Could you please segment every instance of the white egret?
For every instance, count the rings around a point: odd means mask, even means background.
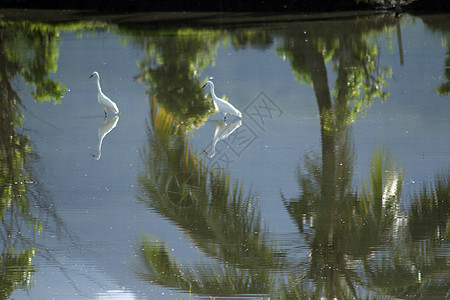
[[[98,145],[98,154],[96,155],[91,155],[97,160],[101,159],[101,154],[102,142],[106,135],[113,130],[116,126],[119,120],[119,116],[115,116],[109,120],[106,117],[104,120],[98,131],[99,140]]]
[[[101,89],[100,82],[100,78],[99,73],[95,71],[89,78],[91,78],[95,76],[97,76],[97,80],[98,98],[98,103],[104,108],[105,116],[107,115],[107,110],[109,110],[117,114],[119,113],[119,110],[116,104],[103,93]]]
[[[224,120],[226,120],[226,115],[229,114],[234,115],[240,118],[242,118],[242,113],[238,110],[232,105],[228,102],[224,100],[219,98],[215,95],[213,82],[209,81],[208,81],[201,87],[203,88],[206,86],[210,86],[210,90],[211,96],[213,100],[216,112],[223,112],[224,114]]]
[[[236,130],[242,125],[242,120],[240,120],[234,123],[228,124],[224,122],[216,122],[217,124],[212,144],[212,150],[210,153],[205,151],[204,149],[204,151],[210,158],[214,157],[216,145],[218,141],[225,139],[228,137]]]

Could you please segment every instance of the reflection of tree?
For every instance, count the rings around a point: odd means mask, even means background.
[[[443,95],[448,95],[450,92],[450,40],[448,36],[448,32],[450,31],[450,22],[448,16],[444,14],[440,15],[426,16],[421,17],[427,29],[439,34],[441,39],[441,46],[447,48],[446,53],[444,64],[444,75],[446,81],[439,85],[435,90],[438,94]]]
[[[364,180],[364,185],[359,191],[357,200],[353,201],[351,209],[351,215],[346,222],[347,225],[343,231],[344,244],[347,245],[346,253],[351,253],[354,258],[360,258],[369,255],[371,249],[389,237],[389,232],[394,230],[393,225],[399,217],[398,198],[401,192],[401,188],[403,180],[403,172],[397,170],[393,156],[380,147],[377,147],[374,152],[370,166],[369,181]]]
[[[42,190],[33,181],[32,170],[30,161],[36,157],[36,153],[32,150],[29,137],[22,134],[22,101],[12,84],[16,77],[21,76],[29,83],[33,84],[36,90],[32,93],[37,101],[53,98],[58,102],[61,98],[63,92],[58,83],[48,78],[49,71],[55,71],[56,61],[56,34],[54,30],[26,23],[0,23],[2,30],[0,37],[0,238],[2,246],[0,250],[0,291],[2,300],[8,298],[15,289],[29,286],[31,276],[34,271],[33,261],[37,248],[33,233],[40,232],[43,228],[50,230],[48,226],[51,222],[56,225],[55,230],[61,230],[61,222]]]
[[[147,270],[139,275],[142,277],[161,284],[184,289],[200,294],[221,295],[260,293],[268,293],[270,286],[270,277],[267,269],[280,263],[275,246],[268,243],[261,227],[261,219],[255,207],[251,194],[245,195],[242,184],[230,182],[230,173],[213,170],[207,171],[201,157],[194,155],[189,144],[185,141],[183,130],[177,131],[173,116],[154,100],[152,103],[151,130],[153,134],[150,139],[149,147],[143,151],[143,158],[146,163],[145,171],[138,179],[142,192],[140,199],[162,215],[177,224],[206,255],[217,259],[224,264],[213,267],[194,267],[180,266],[168,253],[166,248],[159,243],[143,238],[142,255]]]
[[[319,107],[319,112],[322,118],[322,128],[326,130],[339,130],[338,126],[346,126],[354,122],[357,116],[362,113],[371,105],[374,98],[379,97],[384,100],[388,95],[383,90],[386,76],[390,75],[389,68],[380,69],[378,57],[378,48],[376,43],[370,42],[370,32],[394,24],[393,20],[382,20],[371,22],[360,21],[350,22],[340,22],[327,27],[314,23],[306,23],[293,30],[286,31],[283,41],[277,48],[278,53],[290,60],[293,70],[299,80],[313,85]],[[337,76],[334,93],[334,104],[332,103],[328,83],[326,62],[331,59]]]
[[[302,287],[296,290],[304,293],[309,279],[316,285],[314,294],[328,298],[344,298],[356,296],[354,277],[354,271],[347,266],[346,251],[347,245],[344,240],[342,232],[346,223],[352,216],[350,204],[355,200],[355,195],[351,188],[352,178],[352,164],[353,148],[350,143],[349,133],[345,133],[340,141],[337,141],[334,151],[330,149],[323,153],[321,160],[314,156],[306,156],[304,170],[299,169],[297,175],[302,194],[299,199],[283,200],[288,211],[295,221],[301,232],[305,232],[304,222],[308,220],[313,224],[314,232],[311,243],[310,262],[308,272],[301,272],[301,283]],[[325,141],[334,139],[326,136]],[[310,230],[306,230],[308,237]]]
[[[253,28],[247,28],[245,29],[230,30],[230,36],[232,45],[236,49],[242,49],[248,47],[252,47],[257,49],[264,50],[271,46],[273,43],[273,35],[269,31],[259,28],[251,29]]]
[[[286,208],[297,224],[300,231],[308,237],[311,248],[308,271],[291,272],[295,275],[288,279],[281,292],[285,297],[342,298],[358,298],[363,295],[404,297],[408,295],[424,296],[435,295],[445,295],[444,288],[448,283],[443,274],[447,271],[445,254],[440,261],[431,247],[420,255],[405,228],[405,223],[420,224],[419,219],[427,216],[423,207],[419,211],[415,203],[408,215],[404,216],[400,213],[399,200],[404,173],[396,169],[393,157],[382,148],[375,149],[370,168],[368,179],[357,193],[352,187],[352,180],[354,155],[349,126],[359,114],[369,107],[376,96],[384,99],[387,95],[383,92],[384,78],[388,73],[380,70],[376,45],[370,43],[364,25],[339,28],[330,26],[325,28],[312,24],[297,30],[293,36],[288,33],[278,48],[279,53],[289,58],[296,74],[301,81],[312,84],[317,100],[320,114],[322,155],[311,154],[305,156],[304,165],[297,173],[301,196],[296,199],[283,199]],[[337,76],[333,96],[329,92],[326,59],[331,59]],[[435,194],[448,190],[448,184],[439,184]],[[448,217],[440,217],[439,228],[443,231]],[[444,209],[438,215],[449,214],[446,205],[440,204],[439,210]],[[327,32],[328,28],[341,31],[339,35]],[[422,278],[418,281],[417,268],[421,269]],[[436,259],[440,264],[427,264]],[[422,274],[427,268],[426,281]],[[366,291],[361,294],[361,287]]]
[[[226,31],[222,30],[215,30],[180,28],[174,28],[162,33],[148,30],[141,32],[137,31],[123,32],[133,36],[133,41],[145,48],[146,55],[139,64],[140,74],[139,79],[148,84],[151,97],[157,98],[159,103],[173,115],[175,119],[187,125],[187,129],[197,127],[207,119],[213,110],[212,101],[205,101],[204,92],[198,74],[208,66],[214,66],[215,62],[214,56],[221,41],[227,45],[228,40],[225,34],[229,32],[231,43],[236,50],[250,46],[265,49],[273,43],[273,36],[265,30],[246,28]]]
[[[342,233],[352,216],[351,204],[357,198],[351,186],[352,182],[354,152],[348,125],[354,121],[357,115],[370,105],[375,96],[384,97],[381,84],[385,78],[378,73],[377,58],[377,46],[367,42],[367,38],[346,28],[345,23],[341,27],[328,27],[345,33],[338,36],[322,27],[310,25],[295,31],[293,36],[288,32],[278,51],[290,59],[293,68],[301,81],[312,83],[318,104],[321,128],[322,156],[308,155],[305,159],[305,174],[299,168],[298,175],[302,196],[296,200],[283,200],[288,211],[295,220],[301,232],[304,232],[303,222],[308,219],[314,222],[314,233],[311,245],[310,267],[306,274],[301,273],[302,280],[294,278],[288,281],[288,289],[282,289],[286,297],[297,297],[309,292],[307,286],[315,285],[313,297],[340,298],[357,297],[357,282],[354,270],[347,265],[348,246]],[[325,62],[326,58],[332,58],[337,75],[334,97],[332,97],[329,89],[327,71]],[[292,287],[292,281],[299,282],[297,289]]]
[[[11,60],[8,54],[12,49],[7,48],[8,40],[0,38],[0,107],[1,113],[0,128],[0,237],[2,244],[0,264],[1,273],[0,284],[2,299],[6,299],[17,288],[27,286],[33,269],[31,260],[34,256],[35,248],[20,234],[24,222],[30,224],[34,230],[38,230],[40,226],[39,222],[35,219],[30,211],[30,204],[27,199],[27,193],[31,175],[27,171],[28,160],[31,150],[28,137],[16,132],[17,127],[21,125],[22,116],[19,108],[20,100],[11,83],[11,79],[20,72],[21,66],[17,61]],[[12,33],[6,30],[5,34]]]
[[[340,298],[359,297],[358,288],[364,285],[368,292],[373,291],[374,282],[364,282],[365,274],[360,272],[359,262],[372,257],[374,248],[393,239],[397,232],[398,202],[403,175],[395,167],[395,162],[389,154],[381,148],[377,148],[374,153],[370,168],[369,179],[359,193],[353,192],[350,186],[352,179],[344,174],[351,174],[351,165],[345,166],[347,158],[338,160],[345,172],[340,172],[341,176],[329,181],[319,163],[320,159],[305,158],[305,172],[298,171],[299,185],[302,191],[300,198],[290,200],[284,199],[286,207],[302,232],[310,233],[303,225],[305,220],[310,220],[313,229],[311,247],[311,257],[309,270],[294,291],[306,292],[312,281],[315,285],[314,294],[322,297],[331,298],[335,297]],[[361,268],[366,267],[365,263]]]
[[[450,283],[448,276],[449,269],[448,264],[448,254],[446,250],[449,244],[448,231],[448,217],[450,210],[448,193],[449,189],[448,181],[449,175],[448,171],[437,175],[434,185],[428,186],[424,184],[423,188],[412,196],[413,202],[406,216],[395,221],[396,225],[391,237],[387,236],[386,241],[372,251],[371,255],[364,258],[365,280],[372,286],[380,288],[385,294],[400,298],[428,299],[435,298],[442,299],[448,297],[448,287]]]
[[[202,85],[197,75],[197,71],[202,71],[206,66],[214,64],[214,55],[219,45],[220,31],[183,29],[176,29],[167,38],[167,32],[163,35],[154,32],[145,37],[135,36],[134,40],[145,47],[146,57],[140,62],[139,67],[141,71],[140,80],[149,84],[151,97],[156,97],[161,105],[173,114],[175,118],[195,127],[202,123],[209,115],[212,110],[212,101],[205,101],[203,94]]]
[[[2,49],[8,64],[21,66],[18,72],[26,82],[33,85],[35,90],[31,92],[36,101],[48,101],[52,99],[57,103],[61,101],[65,90],[58,81],[49,78],[49,74],[56,71],[57,67],[59,34],[57,29],[53,26],[41,24],[32,24],[25,22],[9,23],[1,22],[0,27],[3,33],[1,39]]]
[[[285,30],[277,48],[278,53],[288,58],[298,79],[302,82],[312,84],[317,100],[321,130],[321,154],[311,153],[305,156],[303,165],[296,170],[301,196],[289,200],[283,196],[283,204],[308,242],[309,256],[299,262],[296,258],[282,257],[273,244],[262,232],[261,221],[251,193],[246,194],[241,183],[230,183],[230,173],[204,169],[202,157],[195,155],[185,137],[186,123],[172,112],[176,109],[167,105],[165,101],[171,97],[158,92],[155,77],[148,77],[153,94],[166,98],[159,104],[156,97],[152,103],[148,146],[142,151],[145,167],[138,180],[141,190],[139,199],[160,214],[175,223],[203,253],[214,260],[213,264],[181,263],[169,252],[165,242],[143,235],[139,252],[142,262],[138,277],[151,282],[200,294],[218,296],[255,293],[273,295],[277,298],[371,298],[445,295],[445,288],[448,284],[445,248],[448,244],[448,182],[442,178],[434,186],[416,194],[411,208],[404,213],[399,207],[404,173],[397,166],[393,155],[380,146],[375,148],[368,174],[359,188],[354,188],[353,167],[355,155],[350,126],[371,104],[375,98],[385,99],[387,95],[384,91],[385,80],[389,74],[389,67],[383,68],[379,65],[378,48],[370,32],[388,25],[395,25],[395,20],[387,19],[372,23],[361,20],[324,27],[319,23],[304,23],[293,31]],[[253,45],[252,38],[258,40],[257,47],[267,47],[272,39],[269,33],[253,31],[247,35],[244,31],[231,33],[231,43],[237,48]],[[330,90],[327,69],[331,66],[336,73],[334,88]],[[160,63],[144,70],[144,77],[165,64]],[[194,73],[186,68],[187,79]],[[286,272],[279,276],[280,269]]]
[[[321,128],[322,150],[321,166],[317,164],[317,160],[309,156],[305,160],[307,173],[314,176],[301,179],[305,197],[311,195],[310,199],[304,202],[304,209],[319,201],[326,201],[323,205],[325,209],[333,210],[334,205],[340,205],[335,201],[343,201],[342,199],[354,197],[349,189],[352,181],[352,172],[353,148],[348,127],[363,110],[370,105],[373,99],[378,96],[382,98],[386,96],[382,89],[385,75],[379,71],[377,45],[369,42],[367,31],[368,24],[361,22],[357,25],[353,22],[338,22],[332,26],[323,26],[319,23],[304,23],[301,28],[286,31],[283,42],[276,48],[279,54],[287,57],[290,61],[296,76],[303,82],[312,84],[318,104]],[[326,63],[330,58],[334,61],[333,67],[337,74],[333,98],[328,83]],[[387,22],[381,22],[376,26],[370,26],[383,28]],[[329,205],[328,201],[333,201],[333,205]]]

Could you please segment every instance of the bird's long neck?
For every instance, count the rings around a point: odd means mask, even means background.
[[[97,87],[99,92],[102,92],[100,84],[100,78],[101,77],[97,76]]]
[[[103,139],[106,134],[101,136],[100,137],[100,133],[99,136],[98,150],[98,154],[93,156],[95,157],[94,158],[97,160],[99,160],[101,156],[102,144]]]
[[[215,97],[216,99],[217,97],[215,94],[214,85],[210,85],[210,90],[211,96],[215,101]]]

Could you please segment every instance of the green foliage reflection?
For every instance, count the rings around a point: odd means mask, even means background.
[[[351,22],[343,21],[326,27],[319,23],[302,23],[298,28],[286,30],[282,41],[277,47],[277,51],[280,56],[289,59],[296,78],[303,83],[311,84],[315,91],[322,121],[322,130],[339,130],[354,122],[359,115],[364,115],[365,110],[372,105],[373,99],[378,98],[385,100],[388,95],[384,90],[386,79],[390,77],[392,72],[390,67],[379,67],[378,47],[373,38],[375,32],[394,24],[394,20],[383,18],[377,19],[372,17],[371,22],[362,18]],[[329,90],[326,63],[331,60],[333,69],[336,73],[337,77],[332,94]]]
[[[221,31],[207,30],[178,29],[168,32],[146,32],[151,34],[143,36],[133,32],[133,41],[144,47],[146,56],[138,65],[140,72],[139,80],[148,84],[150,96],[157,98],[159,103],[173,115],[175,119],[187,125],[187,129],[198,127],[206,120],[213,111],[212,102],[206,100],[203,94],[202,85],[197,73],[209,65],[214,65],[214,56],[218,48],[220,39],[222,35]]]
[[[8,298],[15,289],[30,287],[30,278],[34,270],[33,259],[36,252],[35,241],[27,235],[42,231],[43,223],[57,219],[50,209],[44,208],[44,196],[34,185],[30,161],[36,157],[36,153],[32,149],[29,137],[23,134],[22,121],[24,107],[18,93],[15,89],[14,82],[19,76],[34,87],[31,93],[37,101],[48,101],[52,99],[57,103],[61,101],[65,89],[56,81],[49,78],[49,74],[56,71],[56,67],[58,55],[58,40],[59,34],[54,26],[24,22],[10,22],[0,21],[0,175],[0,238],[2,245],[0,252],[0,286],[2,299]],[[45,222],[35,215],[34,205],[40,212],[44,211],[51,218],[46,218]]]
[[[0,30],[2,31],[1,46],[4,53],[5,64],[16,65],[18,69],[17,72],[22,76],[26,83],[30,84],[35,88],[31,93],[36,101],[49,101],[53,99],[56,103],[60,103],[66,90],[58,81],[49,78],[50,73],[56,72],[59,52],[58,39],[59,41],[59,30],[54,26],[25,22],[6,22],[2,21],[0,24]],[[13,78],[12,74],[2,74],[3,81],[7,78]]]
[[[141,257],[146,267],[146,272],[138,273],[139,277],[150,282],[184,290],[197,294],[213,296],[222,296],[242,294],[259,294],[268,294],[272,286],[274,286],[274,280],[269,277],[269,273],[259,270],[255,268],[247,269],[238,268],[234,266],[211,266],[199,264],[192,266],[182,266],[175,261],[164,244],[156,239],[150,239],[143,235],[141,247]]]
[[[1,254],[0,263],[0,291],[2,299],[8,299],[11,294],[15,289],[28,287],[30,284],[30,280],[31,276],[34,271],[34,268],[32,264],[32,259],[35,254],[35,250],[34,249],[30,250],[24,250],[17,254],[11,252],[3,253]]]
[[[449,268],[447,263],[448,259],[444,249],[448,248],[448,229],[449,199],[448,195],[449,187],[449,170],[436,174],[434,184],[428,186],[424,184],[421,190],[412,195],[413,202],[406,215],[399,218],[393,223],[391,238],[381,243],[389,246],[376,249],[371,257],[367,256],[364,261],[364,267],[367,275],[366,279],[369,284],[380,288],[384,294],[400,298],[413,298],[417,299],[438,298],[445,298],[448,293],[448,288],[450,281],[448,277]]]
[[[432,227],[443,231],[448,217],[446,205],[435,199],[440,209],[430,208],[429,195],[440,194],[439,199],[448,199],[448,183],[436,184],[435,191],[422,193],[420,197],[426,204],[414,204],[409,214],[403,215],[399,203],[403,181],[403,171],[397,169],[393,156],[381,147],[376,148],[370,166],[370,174],[359,190],[352,187],[353,168],[352,163],[355,158],[349,125],[370,106],[374,98],[378,97],[384,100],[388,95],[382,90],[386,79],[390,74],[390,67],[380,68],[378,64],[378,52],[375,40],[371,38],[371,30],[386,26],[383,20],[368,27],[363,21],[359,24],[342,22],[342,26],[323,27],[319,24],[303,24],[298,30],[286,32],[284,41],[277,48],[279,54],[289,59],[296,75],[302,82],[312,84],[318,104],[321,127],[321,155],[311,154],[305,156],[303,168],[298,168],[297,176],[301,195],[298,199],[283,199],[286,208],[302,233],[310,240],[310,260],[299,265],[308,265],[308,271],[299,270],[279,289],[284,298],[304,297],[309,298],[360,298],[362,288],[364,294],[373,297],[403,297],[413,295],[420,297],[435,295],[446,296],[443,287],[449,283],[443,274],[449,271],[440,257],[432,254],[435,249],[439,249],[444,245],[427,240],[425,250],[412,240],[414,234],[408,234],[406,224],[416,225],[421,228],[419,220],[428,216],[431,209],[439,225],[432,223]],[[327,63],[330,59],[337,77],[332,94],[328,85]]]

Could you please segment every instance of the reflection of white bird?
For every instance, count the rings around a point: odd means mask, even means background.
[[[217,142],[224,139],[228,137],[236,130],[242,125],[242,121],[240,120],[234,123],[228,124],[224,122],[217,122],[217,126],[215,132],[215,133],[212,144],[212,151],[209,153],[205,151],[205,152],[208,156],[212,158],[215,154],[215,149]]]
[[[214,104],[216,112],[220,112],[219,111],[224,113],[224,120],[226,120],[226,115],[229,114],[234,115],[240,118],[242,118],[242,116],[241,112],[228,102],[224,100],[219,98],[215,95],[213,82],[209,81],[208,81],[203,85],[202,89],[203,88],[208,85],[210,87],[210,91]]]
[[[105,114],[105,116],[107,115],[106,110],[109,110],[115,113],[115,114],[119,113],[119,110],[116,104],[103,93],[101,89],[100,82],[100,77],[98,73],[99,72],[94,72],[89,78],[96,76],[97,76],[98,99],[98,103],[103,106]]]
[[[120,116],[116,116],[107,121],[107,118],[105,118],[102,124],[99,129],[98,134],[99,138],[98,149],[98,154],[92,156],[97,160],[99,160],[101,156],[101,152],[102,142],[105,136],[116,127],[117,124]]]

